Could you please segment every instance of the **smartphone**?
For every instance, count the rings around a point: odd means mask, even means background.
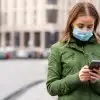
[[[98,69],[99,71],[100,67],[100,60],[92,60],[91,65],[90,63],[89,69],[92,69],[90,70],[94,69]]]

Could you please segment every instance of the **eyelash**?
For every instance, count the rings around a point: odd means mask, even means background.
[[[86,27],[89,29],[90,29],[93,27],[91,26]]]
[[[84,29],[84,25],[78,25],[78,27],[82,29],[83,27]]]
[[[78,25],[78,27],[82,29],[83,27],[84,29],[84,25]],[[93,27],[91,26],[87,26],[87,29],[91,29]]]

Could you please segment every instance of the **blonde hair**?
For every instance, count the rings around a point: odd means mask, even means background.
[[[94,28],[94,32],[96,32],[97,27],[99,23],[99,19],[100,21],[99,16],[99,15],[96,9],[93,4],[92,4],[88,2],[80,2],[78,3],[74,6],[73,7],[70,12],[68,18],[66,27],[63,33],[62,32],[62,36],[61,41],[65,41],[70,39],[72,35],[72,23],[78,18],[76,17],[82,16],[86,16],[84,15],[88,16],[87,15],[91,16],[95,19]]]

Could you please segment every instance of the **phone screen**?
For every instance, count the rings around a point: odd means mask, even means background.
[[[100,69],[100,60],[92,60],[91,65],[90,63],[89,69],[92,69],[90,70],[95,69]]]

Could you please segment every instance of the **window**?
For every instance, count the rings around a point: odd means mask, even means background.
[[[0,33],[0,48],[1,46],[1,31]]]
[[[0,26],[2,26],[2,13],[0,11]]]
[[[28,12],[24,11],[23,20],[24,20],[24,24],[28,23],[27,22],[27,13]]]
[[[27,0],[24,0],[24,15],[23,13],[24,24],[28,23],[27,22]]]
[[[20,44],[20,37],[19,32],[15,32],[14,37],[14,43],[15,47],[18,47]]]
[[[36,8],[34,11],[34,15],[35,17],[37,13],[36,12]]]
[[[17,20],[17,9],[16,11],[17,5],[17,0],[14,0],[13,3],[13,10],[14,8],[13,17],[13,25],[16,26]]]
[[[30,34],[29,32],[25,32],[24,35],[24,46],[27,47],[29,46]]]
[[[47,22],[52,23],[56,23],[57,21],[58,11],[55,9],[49,10],[48,8],[47,13]]]
[[[17,7],[17,0],[14,0],[13,3],[13,8],[16,9]]]
[[[33,19],[33,24],[36,25],[36,21],[37,15],[36,8],[33,12],[33,17],[34,21]]]
[[[54,43],[58,41],[59,37],[59,32],[56,31],[52,36],[53,36],[52,39],[54,36],[53,43]]]
[[[2,25],[2,10],[1,12],[2,4],[2,0],[0,0],[0,28]]]
[[[6,11],[4,14],[4,18],[3,23],[5,25],[7,25],[7,19],[8,15]]]
[[[36,7],[37,5],[37,0],[33,0],[33,6]]]
[[[39,47],[40,45],[40,32],[35,32],[34,35],[34,42],[36,47]]]
[[[0,24],[4,26],[7,25],[7,21],[8,13],[7,12],[4,12],[0,13]]]
[[[51,45],[58,41],[58,36],[59,36],[58,32],[53,33],[47,32],[45,32],[45,46],[46,48],[50,48]]]
[[[27,0],[24,0],[24,8],[26,11],[27,7],[27,2],[28,4]]]
[[[50,4],[57,4],[57,0],[47,0],[47,3]]]
[[[45,47],[48,48],[51,46],[51,33],[49,32],[45,32]]]
[[[13,12],[13,24],[15,27],[17,20],[17,12]]]
[[[10,44],[11,42],[11,36],[10,32],[6,32],[5,37],[5,43],[6,41],[5,45],[8,46],[12,45]]]
[[[69,0],[68,3],[69,8],[71,5],[71,1]]]

